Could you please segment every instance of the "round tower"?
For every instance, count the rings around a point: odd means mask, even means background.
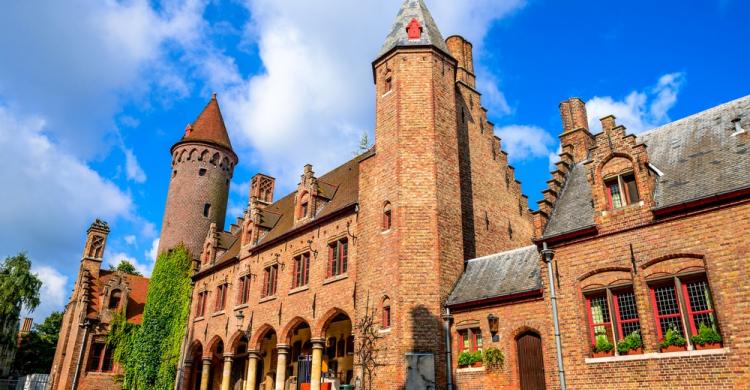
[[[211,223],[215,223],[222,230],[224,225],[230,183],[238,158],[234,152],[225,126],[215,93],[204,109],[194,122],[186,127],[183,137],[171,147],[172,161],[171,177],[162,225],[159,247],[159,253],[172,248],[181,243],[189,249],[193,258],[198,258]]]

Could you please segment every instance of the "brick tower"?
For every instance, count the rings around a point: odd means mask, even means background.
[[[172,161],[171,178],[163,220],[159,249],[159,253],[182,243],[188,248],[194,258],[198,257],[210,225],[215,222],[220,229],[224,227],[229,186],[238,158],[234,152],[222,117],[215,93],[194,123],[187,126],[183,138],[171,147]]]

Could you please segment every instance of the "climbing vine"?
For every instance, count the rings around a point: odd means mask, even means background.
[[[109,340],[115,347],[113,356],[124,369],[123,388],[128,389],[136,388],[140,390],[173,388],[176,375],[181,345],[187,326],[191,288],[191,261],[189,253],[182,245],[168,252],[162,253],[157,259],[149,284],[142,324],[138,326],[127,323],[121,314],[114,322]]]

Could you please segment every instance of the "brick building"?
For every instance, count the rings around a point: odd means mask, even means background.
[[[96,390],[121,388],[115,380],[120,370],[112,359],[112,351],[106,345],[106,339],[113,316],[118,311],[124,312],[127,321],[136,324],[140,323],[146,299],[148,279],[143,277],[101,269],[109,228],[105,221],[96,220],[89,228],[79,271],[70,300],[65,306],[60,335],[56,349],[50,376],[51,389],[61,390],[74,389],[89,389]]]

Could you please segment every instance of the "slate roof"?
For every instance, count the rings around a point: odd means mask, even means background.
[[[201,113],[191,126],[190,132],[185,134],[178,143],[189,141],[206,141],[223,147],[231,151],[233,151],[226,127],[224,123],[217,99],[216,94],[214,94]]]
[[[533,245],[474,259],[468,261],[464,272],[447,300],[446,305],[451,306],[493,298],[540,290],[542,286],[537,248]]]
[[[406,46],[420,46],[433,45],[446,53],[450,53],[444,40],[432,16],[426,6],[423,0],[405,0],[400,9],[397,15],[391,31],[388,35],[377,57],[382,56],[395,47]],[[417,19],[422,28],[422,33],[420,39],[411,41],[408,37],[406,28],[412,19]]]
[[[663,173],[657,180],[654,196],[657,210],[730,192],[750,188],[750,135],[732,136],[735,131],[734,121],[739,117],[741,126],[746,130],[750,130],[750,99],[749,95],[637,135],[637,142],[645,144],[651,165]],[[578,163],[568,174],[567,180],[555,205],[544,233],[545,238],[580,230],[594,224],[594,211],[591,204],[591,189],[586,179],[585,167]]]

